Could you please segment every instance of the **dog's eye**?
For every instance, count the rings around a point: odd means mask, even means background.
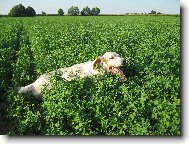
[[[109,59],[114,59],[114,57],[110,57]]]

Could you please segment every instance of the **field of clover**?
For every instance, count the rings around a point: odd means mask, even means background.
[[[0,85],[0,100],[6,102],[7,108],[5,113],[9,120],[14,122],[14,128],[6,134],[15,135],[181,135],[180,102],[181,95],[180,90],[180,17],[170,16],[98,16],[95,17],[69,16],[60,17],[55,16],[46,17],[20,18],[0,18]],[[126,59],[127,63],[124,67],[124,72],[128,80],[123,83],[117,75],[109,74],[102,78],[89,77],[82,79],[78,79],[68,82],[62,81],[58,75],[53,78],[55,81],[53,90],[43,90],[43,95],[41,101],[27,94],[17,94],[17,87],[24,86],[31,83],[42,74],[60,68],[94,59],[99,56],[103,55],[106,51],[114,51],[120,54]]]

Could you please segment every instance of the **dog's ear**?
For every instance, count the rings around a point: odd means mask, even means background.
[[[107,60],[103,57],[99,57],[95,59],[93,65],[93,70],[95,68],[98,63],[102,62],[107,63]]]
[[[103,58],[101,57],[99,57],[95,59],[93,65],[93,70],[95,68],[97,64],[101,62]]]

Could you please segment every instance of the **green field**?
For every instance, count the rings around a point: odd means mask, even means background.
[[[67,16],[59,17],[53,16],[46,17],[18,18],[0,18],[0,98],[0,102],[4,105],[1,111],[2,120],[0,122],[0,127],[5,127],[0,134],[21,135],[181,135],[180,102],[180,16],[95,16],[97,17]],[[119,76],[110,74],[102,79],[95,79],[89,78],[74,80],[70,82],[65,82],[56,77],[56,82],[53,90],[44,90],[43,95],[43,100],[40,101],[26,94],[17,94],[17,87],[29,84],[42,74],[63,67],[67,67],[79,63],[94,59],[99,56],[103,55],[106,51],[114,51],[120,54],[126,59],[125,74],[128,79],[126,82],[121,82]]]

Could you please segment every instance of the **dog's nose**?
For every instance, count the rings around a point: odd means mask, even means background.
[[[124,66],[126,64],[126,60],[124,58],[123,63]]]

